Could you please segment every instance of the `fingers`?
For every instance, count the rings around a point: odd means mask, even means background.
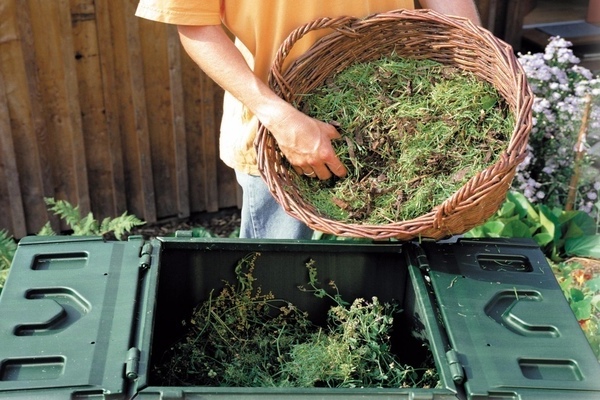
[[[339,133],[335,127],[331,125],[325,125],[328,127],[323,130],[328,139],[322,142],[320,147],[318,147],[316,152],[309,158],[304,159],[305,163],[297,163],[294,167],[295,171],[308,177],[324,180],[330,179],[334,175],[342,178],[346,176],[347,171],[344,165],[336,155],[330,140],[336,139],[341,137]]]
[[[320,166],[306,166],[302,167],[294,166],[294,168],[298,174],[302,174],[308,177],[313,178],[317,178],[323,180],[330,179],[333,174],[341,178],[347,175],[347,171],[344,165],[336,158],[334,161],[337,161],[329,164],[324,163]]]

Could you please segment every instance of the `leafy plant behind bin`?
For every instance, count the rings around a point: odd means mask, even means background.
[[[589,257],[600,258],[600,236],[597,232],[598,228],[595,220],[583,211],[566,211],[557,207],[551,208],[543,204],[532,204],[523,194],[516,192],[511,192],[507,194],[507,199],[498,212],[482,225],[473,229],[465,234],[466,237],[494,237],[517,238],[531,238],[535,240],[548,258],[555,262],[559,262],[570,256]]]
[[[62,200],[57,200],[50,198],[46,198],[45,201],[51,211],[52,211],[67,223],[72,230],[74,236],[104,236],[109,234],[113,234],[117,240],[121,240],[124,234],[128,232],[135,227],[146,223],[133,215],[130,215],[125,212],[121,215],[115,218],[106,217],[101,221],[96,220],[90,211],[86,216],[82,217],[78,206],[72,206],[69,202]],[[51,227],[49,221],[37,235],[54,235],[56,234]]]
[[[12,237],[6,231],[2,230],[0,233],[0,293],[3,286],[9,269],[17,247],[16,243]]]
[[[119,240],[134,227],[145,224],[145,222],[132,215],[125,213],[115,218],[108,217],[98,222],[90,211],[85,217],[82,217],[78,206],[74,206],[67,201],[45,198],[45,202],[51,211],[65,221],[72,231],[72,236],[103,236],[112,235]],[[3,286],[14,256],[17,246],[16,240],[5,231],[0,231],[0,293]],[[52,236],[57,234],[52,228],[48,221],[37,234],[40,236]]]

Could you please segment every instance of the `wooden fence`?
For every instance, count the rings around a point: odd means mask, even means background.
[[[175,27],[143,20],[134,16],[137,0],[0,0],[0,230],[6,230],[17,238],[36,232],[48,219],[59,229],[59,221],[45,209],[44,196],[67,200],[79,206],[83,213],[92,212],[98,218],[129,212],[148,222],[239,205],[239,194],[234,174],[218,160],[217,147],[222,91],[197,68],[181,48]]]

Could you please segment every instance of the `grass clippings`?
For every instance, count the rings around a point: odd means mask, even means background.
[[[358,298],[350,305],[342,299],[334,282],[330,282],[328,291],[320,287],[314,261],[307,262],[309,281],[307,287],[298,287],[302,291],[335,302],[328,312],[328,327],[319,327],[312,323],[307,314],[285,300],[278,299],[271,293],[264,293],[255,284],[253,273],[258,252],[241,259],[235,269],[237,284],[226,282],[217,297],[212,295],[194,310],[186,335],[171,348],[155,368],[155,374],[161,385],[174,386],[277,387],[336,387],[341,388],[364,387],[435,387],[439,379],[432,360],[425,360],[422,369],[400,364],[391,350],[390,335],[394,315],[400,311],[393,304],[382,303],[375,297],[368,301]]]
[[[492,165],[506,147],[514,122],[503,99],[492,85],[465,71],[429,60],[416,60],[396,58],[383,58],[376,61],[355,64],[336,75],[319,88],[303,96],[299,108],[315,118],[332,123],[343,137],[333,143],[336,152],[349,171],[348,177],[321,181],[292,173],[295,185],[302,197],[323,215],[342,222],[380,224],[412,219],[429,212],[459,189],[476,173]]]

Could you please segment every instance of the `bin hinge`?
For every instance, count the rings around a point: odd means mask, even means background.
[[[420,270],[425,272],[429,272],[430,268],[429,261],[425,252],[422,247],[415,243],[413,247],[417,266]]]
[[[138,378],[138,373],[140,357],[140,351],[137,347],[133,347],[128,350],[125,365],[125,374],[126,378],[132,381]]]
[[[147,243],[145,244],[144,244],[141,251],[140,256],[139,268],[143,270],[148,270],[151,264],[151,256],[153,248],[151,243]]]
[[[453,349],[447,351],[446,354],[447,359],[453,381],[457,384],[462,384],[464,381],[464,371],[459,359],[458,353]]]

